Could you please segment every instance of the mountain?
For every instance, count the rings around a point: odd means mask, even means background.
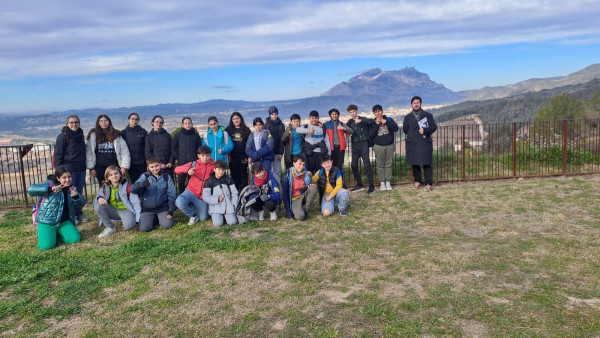
[[[454,92],[445,87],[444,85],[431,80],[427,74],[419,72],[413,67],[407,67],[397,71],[383,71],[378,68],[374,68],[343,82],[336,85],[321,95],[321,97],[350,96],[356,96],[367,95],[380,98],[381,103],[386,102],[388,105],[395,102],[403,106],[408,106],[411,97],[415,95],[419,95],[430,104],[437,104],[442,103],[455,102],[463,98],[460,94]]]
[[[543,79],[536,78],[527,80],[506,86],[486,87],[472,93],[468,96],[467,100],[476,101],[494,99],[517,95],[529,92],[537,92],[542,90],[584,83],[600,77],[600,63],[587,67],[577,72],[561,77],[541,78]]]

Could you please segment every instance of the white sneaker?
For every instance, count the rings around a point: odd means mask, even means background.
[[[386,189],[390,191],[393,190],[393,189],[390,182],[386,182]]]
[[[380,187],[380,191],[384,191],[387,190],[385,182],[381,182]]]
[[[270,214],[270,220],[272,221],[276,221],[277,219],[277,215],[276,211],[272,211]]]
[[[189,220],[188,225],[192,225],[196,223],[198,221],[198,217],[197,216],[193,216],[189,218]]]
[[[264,215],[265,213],[264,208],[263,210],[258,212],[258,219],[259,221],[263,221],[264,219]]]
[[[116,233],[116,229],[112,228],[105,227],[105,229],[100,233],[98,237],[101,238],[108,236],[112,234]]]

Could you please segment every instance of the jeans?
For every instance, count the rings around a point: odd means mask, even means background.
[[[204,221],[208,219],[208,204],[193,194],[190,190],[187,189],[177,197],[176,201],[176,205],[186,216],[191,217],[197,215],[200,221]]]
[[[158,212],[151,212],[143,211],[140,216],[139,227],[139,232],[147,232],[152,230],[154,226],[154,221],[157,216],[159,223],[161,228],[165,229],[169,229],[173,227],[174,223],[174,218],[167,219],[168,211]]]
[[[321,203],[321,211],[323,214],[325,210],[329,210],[331,215],[335,211],[334,203],[337,202],[339,210],[345,209],[349,201],[349,194],[347,189],[341,189],[330,201],[326,201],[325,197],[331,194],[323,195]]]
[[[84,197],[83,194],[83,188],[85,184],[86,172],[87,171],[82,171],[78,172],[72,172],[72,182],[71,186],[75,187],[80,196]],[[84,214],[81,207],[77,207],[76,210],[76,216],[80,216]]]

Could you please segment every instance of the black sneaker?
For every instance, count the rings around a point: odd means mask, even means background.
[[[373,184],[371,184],[370,183],[369,188],[367,192],[368,194],[372,194],[375,193],[375,189]]]
[[[357,185],[349,191],[353,192],[360,191],[364,190],[364,186],[362,185]]]

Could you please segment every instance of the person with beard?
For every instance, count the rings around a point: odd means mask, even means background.
[[[432,167],[433,155],[433,141],[431,135],[437,130],[437,126],[433,118],[432,114],[421,109],[422,99],[418,96],[414,96],[411,100],[412,111],[404,117],[403,126],[403,130],[406,140],[406,162],[412,165],[412,170],[414,179],[413,190],[419,190],[423,184],[422,175],[424,173],[425,183],[425,190],[431,191],[433,182],[433,171]]]
[[[231,138],[233,143],[233,149],[230,153],[230,158],[229,165],[231,173],[231,177],[235,183],[235,186],[238,192],[248,185],[249,174],[248,173],[248,158],[245,151],[247,140],[252,131],[245,124],[244,118],[242,116],[238,111],[231,114],[229,125],[225,129]]]
[[[104,182],[105,172],[106,168],[114,164],[119,167],[122,175],[125,175],[130,166],[130,154],[126,143],[121,136],[120,131],[114,128],[110,119],[107,115],[102,114],[97,117],[95,128],[90,130],[87,136],[86,149],[86,166],[90,171],[90,175],[97,178],[100,188]]]
[[[158,157],[161,169],[170,176],[173,177],[173,160],[171,154],[172,137],[163,127],[164,121],[163,116],[157,115],[152,118],[152,123],[153,129],[148,134],[146,138],[145,149],[145,153],[146,159],[153,155]]]
[[[122,136],[126,143],[130,153],[131,161],[130,167],[128,172],[130,180],[130,182],[135,182],[140,177],[142,173],[146,171],[145,142],[147,131],[139,125],[140,119],[139,115],[136,113],[131,113],[128,117],[128,121],[129,125],[122,131]]]
[[[76,115],[70,115],[67,119],[66,125],[62,128],[61,132],[57,137],[54,152],[54,163],[56,167],[66,165],[72,172],[72,179],[71,184],[82,197],[83,193],[83,188],[85,184],[86,170],[86,145],[83,131],[80,127],[80,118]],[[81,207],[75,207],[76,213],[75,221],[76,225],[91,221],[84,215]]]
[[[184,117],[182,120],[181,130],[173,136],[172,143],[171,152],[173,159],[178,161],[178,165],[182,165],[197,160],[197,150],[202,144],[202,140],[196,129],[193,127],[193,123],[190,117]],[[186,189],[186,180],[189,176],[185,173],[177,176],[177,181],[178,191],[180,194]]]
[[[281,141],[285,128],[283,122],[279,119],[278,114],[278,110],[275,106],[271,106],[268,111],[270,115],[265,122],[264,128],[270,132],[272,137],[274,141],[274,158],[271,164],[272,168],[272,172],[281,187],[281,168],[282,170],[281,162],[283,155],[284,151],[284,147]]]

